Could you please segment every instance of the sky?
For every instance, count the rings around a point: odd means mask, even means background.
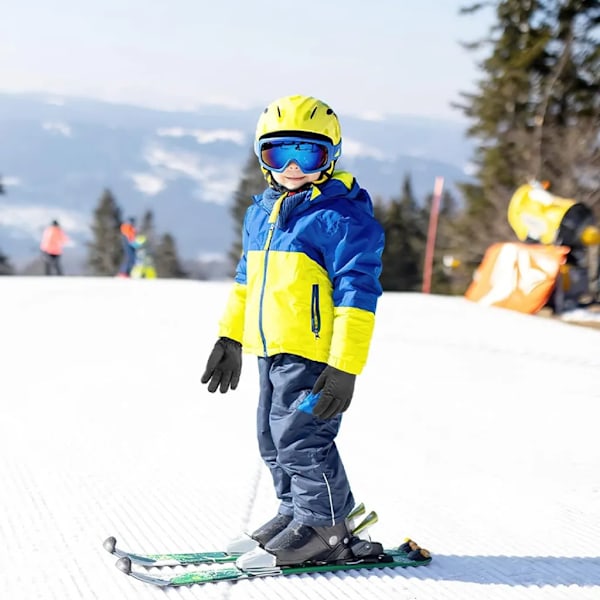
[[[172,590],[167,596],[184,600],[305,600],[324,597],[333,600],[597,600],[600,596],[600,451],[597,434],[600,417],[600,331],[472,303],[463,298],[386,292],[380,300],[368,364],[360,376],[337,442],[356,499],[380,515],[371,532],[372,538],[392,548],[409,536],[433,553],[433,563],[421,568],[263,579]],[[199,382],[231,282],[73,278],[0,277],[1,376],[0,381],[0,598],[54,600],[164,600],[165,592],[124,576],[101,543],[114,535],[120,547],[143,553],[222,549],[227,541],[273,517],[277,507],[269,474],[259,459],[254,430],[258,389],[255,358],[244,354],[241,382],[235,393],[211,395]],[[151,574],[169,575],[169,567]]]
[[[477,15],[461,16],[457,13],[466,0],[429,0],[423,3],[392,0],[306,0],[296,3],[284,3],[273,0],[141,0],[89,2],[74,0],[19,0],[2,9],[3,26],[0,41],[0,92],[40,91],[60,95],[74,95],[174,110],[193,109],[205,103],[221,103],[236,106],[264,106],[277,97],[298,93],[317,96],[331,104],[337,112],[361,115],[399,114],[461,119],[461,112],[451,108],[450,103],[459,99],[459,92],[473,90],[478,73],[476,56],[460,47],[460,42],[484,38],[494,18],[489,8]]]

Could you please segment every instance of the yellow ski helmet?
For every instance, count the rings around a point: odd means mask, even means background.
[[[274,100],[265,108],[258,121],[256,129],[254,149],[256,154],[260,157],[260,141],[266,138],[286,136],[297,136],[310,139],[326,141],[333,146],[333,151],[331,163],[324,172],[325,177],[330,177],[333,172],[336,161],[340,158],[342,137],[340,124],[337,116],[331,107],[324,102],[314,97],[299,95],[291,95]],[[267,169],[261,167],[265,176],[270,184],[271,174]]]
[[[323,136],[335,146],[339,145],[342,139],[340,123],[334,111],[326,103],[313,97],[298,95],[294,95],[276,99],[265,108],[258,121],[256,131],[255,141],[268,136],[279,135],[293,132],[313,134],[316,138]],[[341,152],[341,146],[337,157]]]

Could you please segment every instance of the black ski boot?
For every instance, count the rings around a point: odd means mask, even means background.
[[[264,547],[267,542],[268,542],[286,528],[292,520],[293,517],[279,513],[276,516],[261,526],[252,533],[250,537],[259,543],[260,546]]]
[[[288,526],[264,546],[265,550],[276,557],[276,566],[297,565],[308,562],[315,563],[330,563],[343,562],[354,557],[349,547],[351,536],[345,520],[333,526],[317,527],[311,527],[292,520]]]

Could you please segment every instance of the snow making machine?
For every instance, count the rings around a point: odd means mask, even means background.
[[[593,212],[583,203],[550,193],[545,185],[534,181],[520,186],[511,197],[508,208],[508,220],[519,241],[494,243],[488,248],[465,294],[468,299],[484,304],[497,306],[532,314],[549,305],[557,315],[582,305],[600,301],[598,294],[600,230],[593,222]]]
[[[593,222],[594,218],[591,209],[584,204],[573,199],[560,197],[548,191],[547,185],[534,181],[520,186],[512,196],[508,209],[508,221],[520,241],[529,244],[541,244],[547,246],[561,246],[567,248],[566,259],[560,267],[552,295],[548,303],[558,313],[574,308],[584,302],[598,301],[597,290],[599,273],[598,256],[598,247],[600,243],[600,229]]]

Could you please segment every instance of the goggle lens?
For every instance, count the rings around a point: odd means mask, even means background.
[[[263,167],[269,170],[277,172],[282,172],[288,167],[291,162],[295,162],[305,175],[325,170],[331,162],[329,147],[325,144],[316,142],[300,140],[281,140],[273,141],[265,140],[260,143],[259,156],[260,162]]]

